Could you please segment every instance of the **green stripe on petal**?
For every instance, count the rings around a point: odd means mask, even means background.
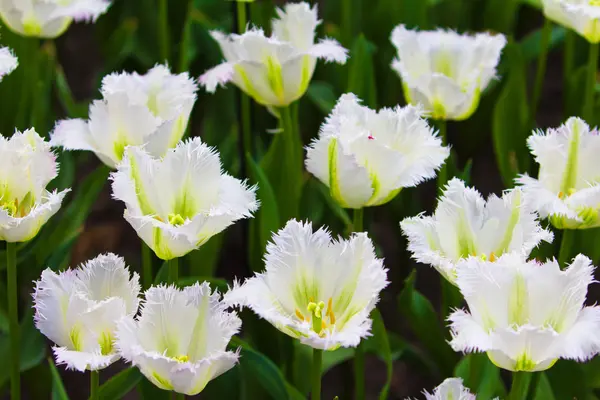
[[[521,196],[521,192],[515,192],[515,198],[514,203],[504,236],[501,243],[497,248],[495,252],[496,255],[500,255],[503,254],[509,250],[509,247],[513,237],[514,230],[518,223],[520,218]]]
[[[332,138],[329,144],[328,151],[328,158],[329,180],[329,185],[331,197],[342,207],[347,208],[348,206],[347,202],[344,200],[340,186],[337,168],[338,163],[337,160],[337,149],[338,143],[336,138]]]
[[[527,283],[521,274],[517,273],[511,289],[511,294],[509,298],[508,320],[511,324],[515,324],[519,326],[524,325],[528,322],[528,312],[529,308]]]
[[[569,193],[571,188],[575,188],[577,181],[577,171],[579,150],[580,138],[580,129],[579,122],[574,122],[572,129],[572,137],[569,146],[568,154],[561,189],[562,193]]]
[[[151,376],[151,380],[160,388],[167,390],[173,390],[173,387],[169,380],[165,378],[160,375],[155,371],[152,371]]]
[[[285,104],[285,96],[284,83],[282,73],[282,68],[280,63],[278,59],[269,55],[265,60],[265,64],[267,67],[268,74],[267,77],[271,88],[282,105]]]
[[[135,157],[129,157],[130,161],[131,178],[134,184],[140,209],[143,215],[152,215],[157,214],[153,208],[150,203],[148,196],[143,185],[139,166]]]
[[[242,66],[235,64],[234,69],[237,73],[242,81],[244,86],[241,90],[244,90],[248,96],[252,97],[257,103],[265,105],[268,102],[260,96],[260,95],[255,89],[253,85],[246,72]]]

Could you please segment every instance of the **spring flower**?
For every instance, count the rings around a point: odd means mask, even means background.
[[[200,82],[211,94],[219,86],[231,81],[242,90],[262,105],[283,107],[300,98],[306,92],[314,71],[318,59],[344,64],[347,58],[347,50],[342,47],[334,39],[323,39],[315,45],[315,31],[319,23],[316,5],[311,8],[307,3],[287,3],[283,9],[277,9],[278,18],[272,20],[273,35],[267,38],[262,30],[254,28],[241,35],[234,34],[226,35],[215,30],[211,34],[221,48],[225,61],[200,77]]]
[[[101,15],[105,13],[110,5],[110,1],[106,0],[0,0],[0,16],[5,25],[17,34],[41,38],[55,38],[63,34],[73,21],[94,21]]]
[[[175,147],[184,135],[196,97],[197,86],[187,73],[171,74],[167,66],[158,65],[144,75],[133,73],[119,73],[108,75],[103,79],[101,91],[104,99],[94,101],[90,107],[88,122],[81,119],[62,120],[58,123],[52,135],[51,142],[53,146],[61,146],[68,150],[91,150],[109,167],[114,168],[121,161],[125,147],[129,145],[145,145],[145,149],[155,156],[164,156],[168,149]]]
[[[255,194],[255,187],[249,188],[242,182],[223,172],[219,155],[215,150],[202,143],[198,137],[181,143],[174,149],[169,150],[163,159],[153,158],[141,147],[127,147],[123,159],[116,172],[112,174],[113,197],[126,203],[125,217],[145,243],[163,260],[168,260],[182,256],[199,247],[216,234],[222,231],[237,220],[249,217],[258,207]]]
[[[468,305],[470,312],[459,310],[450,315],[452,338],[451,345],[455,351],[474,352],[486,352],[492,362],[501,368],[513,371],[541,371],[549,368],[560,358],[584,361],[594,356],[600,349],[600,307],[584,307],[588,284],[594,282],[593,276],[594,268],[587,257],[578,254],[568,269],[561,271],[556,259],[542,264],[533,261],[525,262],[519,253],[502,255],[494,264],[477,258],[472,258],[458,266],[456,282]]]
[[[542,4],[544,13],[547,18],[557,23],[575,31],[591,43],[600,43],[600,2],[596,0],[542,0]]]
[[[58,175],[58,165],[48,143],[43,140],[33,128],[22,133],[16,131],[10,139],[0,135],[0,240],[10,242],[25,242],[35,237],[43,225],[59,210],[62,201],[69,189],[59,192],[48,192],[45,186]]]
[[[322,182],[329,187],[332,197],[341,205],[348,208],[359,208],[384,204],[393,199],[403,187],[413,187],[425,180],[433,177],[449,155],[449,149],[442,146],[441,140],[437,137],[422,115],[419,108],[411,106],[376,111],[360,105],[360,101],[354,94],[344,94],[340,99],[322,127],[318,138],[313,141],[307,149],[306,168]]]
[[[312,224],[291,220],[273,238],[273,242],[268,244],[265,258],[266,270],[245,281],[243,285],[235,283],[233,289],[225,295],[225,303],[248,307],[282,332],[314,348],[334,351],[339,347],[356,347],[361,339],[370,335],[371,321],[368,316],[378,301],[379,292],[388,284],[382,260],[376,257],[372,243],[365,233],[357,233],[347,240],[333,240],[327,230],[321,229],[313,233]]]
[[[11,51],[11,50],[5,47],[0,47],[0,82],[4,76],[12,72],[18,65],[18,61]]]
[[[237,362],[239,356],[237,352],[225,351],[232,336],[238,332],[242,322],[234,312],[227,312],[218,292],[212,293],[207,282],[179,289],[173,286],[152,287],[145,292],[145,302],[142,306],[141,316],[136,320],[129,318],[121,320],[118,324],[116,345],[124,359],[138,367],[149,380],[161,389],[170,390],[192,396],[202,391],[209,381],[232,368]]]
[[[506,191],[501,197],[491,194],[486,201],[477,190],[465,187],[464,181],[454,178],[447,185],[433,216],[419,216],[407,218],[401,222],[401,227],[408,240],[408,248],[412,253],[413,258],[419,262],[432,265],[450,282],[455,283],[457,264],[470,256],[475,256],[492,262],[504,253],[516,251],[526,258],[541,241],[551,242],[554,236],[550,231],[542,229],[537,219],[537,214],[531,208],[520,189]]]
[[[458,378],[447,378],[437,387],[434,390],[431,394],[426,391],[424,393],[426,400],[476,400],[476,396],[470,393],[469,389],[464,387],[463,384],[462,379]]]
[[[589,126],[581,119],[573,117],[557,129],[548,129],[547,132],[539,131],[528,138],[528,145],[536,160],[540,164],[538,180],[525,175],[517,178],[527,196],[533,200],[533,206],[543,218],[548,218],[557,229],[586,229],[600,226],[600,157],[600,136],[596,129],[590,130]]]
[[[398,52],[398,57],[392,62],[392,67],[401,77],[406,100],[411,104],[422,104],[433,118],[445,120],[463,120],[469,118],[478,107],[481,94],[495,76],[502,49],[506,43],[505,37],[499,34],[493,36],[483,33],[472,36],[459,34],[455,32],[442,30],[417,32],[406,29],[404,25],[399,25],[392,31],[391,40]]]
[[[137,313],[139,302],[138,298],[140,289],[138,273],[130,274],[123,259],[113,254],[105,254],[89,261],[77,269],[56,273],[49,268],[43,271],[40,280],[36,282],[35,291],[33,295],[35,312],[35,325],[42,333],[56,344],[53,350],[58,364],[66,364],[67,368],[81,371],[102,369],[120,358],[114,344],[116,324],[118,320],[126,316],[132,316]]]

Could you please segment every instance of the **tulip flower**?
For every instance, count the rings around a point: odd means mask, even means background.
[[[125,217],[143,241],[163,260],[169,260],[180,257],[199,247],[216,234],[222,231],[237,220],[250,217],[258,207],[255,193],[256,187],[248,188],[245,183],[223,172],[219,156],[216,151],[202,143],[198,137],[181,143],[174,149],[170,149],[162,159],[154,158],[141,147],[127,147],[122,161],[112,176],[113,197],[126,203]]]
[[[0,82],[4,76],[12,72],[18,65],[18,61],[11,51],[11,50],[5,47],[0,47]]]
[[[132,317],[137,313],[139,302],[138,296],[140,289],[138,273],[130,274],[123,259],[113,254],[105,254],[89,261],[77,269],[57,273],[48,268],[42,272],[41,279],[37,281],[33,296],[35,312],[35,325],[43,334],[56,344],[53,350],[58,364],[66,364],[68,369],[74,369],[82,372],[88,369],[93,371],[102,369],[120,358],[114,345],[116,325],[117,321],[126,316]]]
[[[401,227],[408,240],[408,248],[412,253],[412,257],[419,262],[432,265],[451,283],[455,283],[456,275],[456,266],[470,256],[480,257],[492,262],[505,253],[518,252],[525,259],[534,248],[544,241],[549,242],[553,241],[553,234],[540,226],[536,214],[520,189],[508,190],[501,197],[491,194],[486,201],[476,189],[465,187],[464,181],[454,178],[447,185],[433,216],[419,216],[407,218],[401,222]]]
[[[563,125],[556,129],[549,129],[545,132],[539,131],[529,137],[527,143],[536,160],[540,164],[538,179],[524,175],[516,179],[523,187],[523,191],[532,201],[533,206],[542,218],[548,218],[557,229],[586,229],[600,226],[600,165],[598,157],[600,150],[600,136],[596,129],[591,130],[582,119],[572,117]]]
[[[110,1],[106,0],[1,0],[0,5],[0,16],[4,24],[14,32],[21,35],[42,38],[55,38],[63,34],[73,21],[94,21],[101,15],[105,13],[110,5]]]
[[[468,388],[464,387],[462,379],[458,378],[447,378],[437,387],[434,390],[431,394],[426,391],[424,393],[426,400],[476,400],[476,396],[471,393]]]
[[[600,43],[600,4],[596,1],[566,0],[542,0],[543,12],[547,18],[559,24],[575,31],[591,43]]]
[[[118,323],[116,345],[124,359],[136,366],[150,381],[161,389],[170,390],[192,396],[202,391],[209,381],[229,370],[238,362],[239,353],[225,350],[232,336],[238,332],[241,326],[241,321],[235,312],[227,312],[218,292],[211,293],[209,284],[205,282],[181,289],[171,286],[152,287],[145,292],[145,301],[142,306],[141,314],[137,319],[125,318]]]
[[[225,295],[225,302],[250,308],[282,332],[316,349],[334,350],[340,347],[356,347],[362,339],[368,336],[371,326],[369,315],[378,301],[380,291],[388,285],[382,260],[376,257],[372,243],[365,233],[357,233],[347,240],[333,240],[325,228],[313,232],[312,224],[291,220],[276,234],[268,245],[265,257],[266,270],[245,281],[242,285],[235,283],[234,288]]]
[[[557,262],[553,260],[542,264],[535,261],[526,262],[519,253],[510,253],[502,256],[494,263],[473,257],[458,266],[456,282],[468,305],[470,314],[463,310],[455,311],[449,318],[452,335],[451,345],[455,351],[474,352],[486,352],[491,361],[499,367],[512,371],[541,371],[549,368],[559,359],[570,359],[584,361],[594,356],[600,349],[600,307],[584,307],[588,284],[594,282],[593,274],[594,268],[587,257],[579,254],[565,271],[561,271]]]
[[[392,68],[401,76],[406,101],[411,104],[422,104],[435,120],[463,120],[468,118],[476,111],[482,93],[496,74],[496,69],[500,59],[501,52],[506,43],[506,39],[502,34],[494,35],[483,33],[472,36],[444,30],[418,32],[406,29],[404,25],[399,25],[392,31],[391,40],[398,52],[398,57],[392,62]]]
[[[52,146],[61,146],[67,150],[84,150],[93,151],[103,163],[114,169],[121,160],[125,147],[129,145],[145,145],[145,149],[155,156],[164,156],[168,149],[175,147],[184,135],[195,100],[197,87],[187,73],[171,74],[167,66],[158,65],[144,75],[133,73],[119,73],[108,75],[103,79],[101,91],[104,99],[94,101],[90,107],[88,121],[77,119],[59,121],[51,137]]]
[[[236,34],[226,35],[217,31],[210,32],[212,36],[218,43],[225,59],[223,63],[208,71],[200,77],[200,83],[209,92],[214,92],[219,85],[224,85],[231,81],[260,104],[268,106],[284,107],[303,96],[307,89],[313,74],[318,59],[344,64],[347,58],[347,51],[333,39],[323,39],[315,45],[315,31],[319,23],[316,6],[310,7],[307,2],[286,4],[283,9],[277,9],[278,17],[272,21],[272,37],[267,37],[261,29],[254,28],[241,35]]]
[[[306,168],[322,182],[329,187],[332,197],[343,207],[357,209],[368,206],[375,206],[387,203],[395,197],[403,187],[413,187],[425,180],[433,177],[449,155],[449,149],[442,146],[441,141],[423,117],[420,108],[411,106],[375,111],[361,105],[359,100],[354,94],[344,94],[340,99],[322,127],[318,138],[314,140],[307,149]]]
[[[58,175],[58,165],[48,143],[41,138],[33,128],[22,133],[16,131],[10,139],[0,135],[0,240],[8,242],[23,242],[28,241],[37,235],[42,226],[59,210],[62,201],[68,190],[50,192],[45,189],[48,183]]]

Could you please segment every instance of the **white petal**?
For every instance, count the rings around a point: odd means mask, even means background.
[[[326,39],[322,39],[316,44],[312,46],[309,50],[309,54],[314,57],[319,59],[323,59],[328,62],[335,62],[341,64],[345,64],[348,58],[348,50],[339,44],[336,40],[327,38]]]
[[[277,8],[277,18],[272,20],[272,24],[273,36],[280,40],[292,43],[298,49],[304,51],[308,50],[314,43],[315,32],[317,27],[321,22],[318,18],[316,5],[312,7],[305,1],[300,3],[288,3],[282,8]]]
[[[6,75],[12,72],[18,65],[18,61],[11,51],[11,50],[5,47],[0,47],[0,81]]]
[[[427,400],[476,400],[476,396],[470,393],[469,389],[463,386],[462,379],[458,378],[447,378],[435,389],[432,395],[427,392],[423,392]]]
[[[81,372],[88,370],[94,371],[103,369],[110,365],[119,359],[119,355],[114,354],[112,355],[103,355],[98,352],[82,352],[69,350],[63,347],[54,347],[53,350],[57,365],[65,365],[67,369],[72,369]]]
[[[199,79],[199,83],[210,93],[214,93],[218,86],[224,86],[233,79],[234,71],[233,65],[227,62],[225,62],[205,72]]]

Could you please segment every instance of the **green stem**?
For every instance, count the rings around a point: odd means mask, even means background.
[[[182,34],[182,38],[179,47],[179,65],[178,65],[180,73],[186,72],[189,68],[190,59],[188,51],[192,38],[193,13],[194,11],[194,0],[189,0],[187,10],[186,16],[183,27]]]
[[[364,223],[363,224],[364,218],[364,211],[363,207],[358,209],[354,209],[353,218],[353,232],[362,232],[364,228],[363,229]]]
[[[97,371],[90,371],[90,400],[98,400],[99,398],[99,372]]]
[[[154,279],[153,275],[152,258],[152,253],[150,248],[142,240],[141,244],[142,262],[142,275],[144,288],[149,288],[152,284]]]
[[[584,101],[584,106],[582,116],[586,121],[591,122],[593,117],[594,105],[594,97],[596,80],[598,63],[598,58],[600,45],[596,43],[597,44],[590,44],[588,66],[586,84],[585,90],[586,89]]]
[[[184,400],[185,398],[185,394],[174,392],[173,396],[174,400]]]
[[[354,371],[355,391],[354,396],[355,400],[365,400],[365,355],[363,341],[355,348],[354,365]]]
[[[569,29],[566,33],[564,45],[564,57],[563,61],[564,75],[564,84],[567,85],[570,79],[574,66],[574,54],[576,38],[577,37],[575,32]]]
[[[159,20],[159,25],[158,29],[159,35],[159,45],[161,61],[164,62],[168,62],[170,53],[169,45],[170,41],[169,36],[168,9],[168,0],[158,0],[159,2],[158,8],[159,14],[158,16]]]
[[[562,238],[559,252],[559,256],[558,260],[560,268],[563,269],[566,267],[566,263],[570,260],[570,255],[574,242],[576,231],[571,229],[564,229],[562,232]]]
[[[302,178],[302,172],[301,161],[298,159],[296,145],[297,140],[295,127],[291,106],[280,108],[283,132],[281,134],[284,141],[284,177],[283,182],[278,182],[284,187],[287,194],[287,201],[281,203],[281,212],[282,222],[291,218],[296,217],[298,213],[299,199],[300,194],[298,188],[300,183],[296,181]]]
[[[168,268],[168,283],[170,284],[174,284],[176,285],[179,279],[179,267],[178,260],[179,259],[175,258],[167,262],[169,263]]]
[[[446,184],[448,180],[447,164],[449,161],[449,157],[442,166],[438,172],[438,180],[437,184],[438,188],[438,193],[442,193]],[[447,144],[447,128],[446,124],[447,124],[445,120],[438,120],[437,123],[438,128],[440,137],[444,146],[448,145]]]
[[[530,126],[535,129],[536,119],[539,102],[541,96],[547,64],[548,52],[548,47],[550,40],[553,25],[551,21],[546,18],[541,32],[540,49],[540,53],[538,58],[537,69],[533,92],[531,106],[531,121]]]
[[[321,400],[321,382],[322,360],[322,354],[323,350],[317,349],[313,349],[312,379],[312,387],[311,400]]]
[[[17,256],[16,243],[12,243],[6,242],[7,266],[7,286],[9,314],[10,350],[11,357],[10,366],[11,388],[11,400],[21,399],[20,390],[20,338],[18,312],[18,297],[17,274]]]
[[[532,373],[526,372],[513,372],[513,379],[510,392],[506,400],[526,400],[529,390],[529,388],[532,376]]]

